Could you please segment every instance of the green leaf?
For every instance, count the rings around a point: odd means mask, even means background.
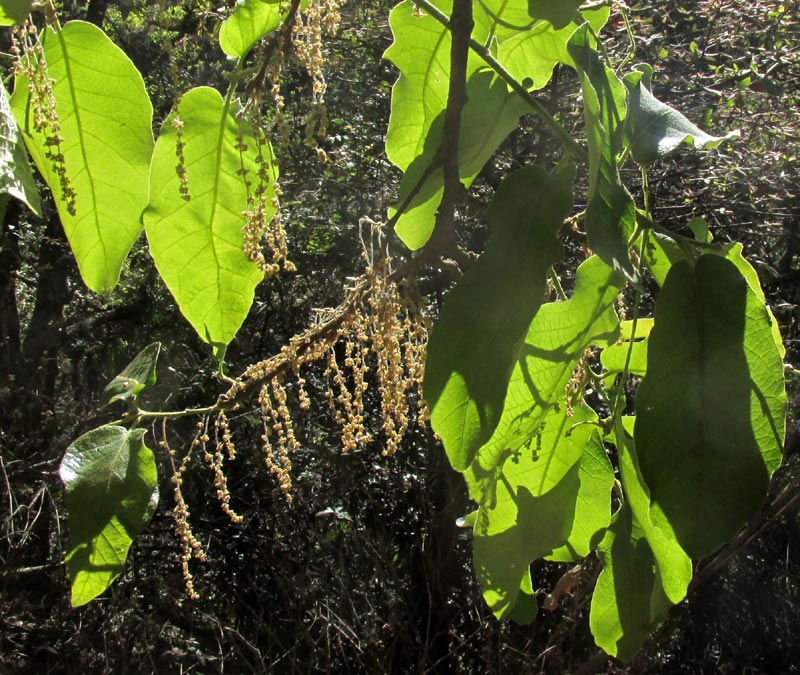
[[[648,636],[663,622],[672,604],[663,591],[655,564],[653,553],[635,517],[626,503],[615,516],[614,521],[600,545],[599,550],[604,569],[598,578],[592,600],[590,614],[590,628],[597,644],[608,653],[626,662],[638,653]]]
[[[462,110],[458,157],[459,173],[463,186],[469,187],[485,164],[509,133],[517,127],[519,118],[528,107],[515,93],[509,93],[504,82],[494,78],[490,72],[478,72],[467,83],[468,100]],[[444,191],[443,169],[439,168],[430,175],[411,203],[398,220],[395,229],[402,241],[412,250],[418,249],[426,243],[433,232],[436,214]],[[398,204],[402,204],[435,159],[441,145],[444,116],[442,111],[430,128],[423,152],[407,168],[400,185]]]
[[[621,373],[625,371],[626,362],[628,366],[627,371],[630,375],[644,376],[646,372],[647,356],[647,339],[653,324],[653,319],[638,319],[636,327],[636,334],[632,335],[632,321],[621,322],[621,332],[619,341],[608,346],[600,353],[600,360],[603,368],[611,373]],[[629,349],[631,353],[629,360],[628,355]]]
[[[533,560],[553,553],[557,559],[571,559],[570,553],[576,556],[589,551],[591,539],[610,521],[610,492],[614,479],[612,469],[596,436],[595,426],[574,424],[596,419],[596,414],[587,406],[578,406],[572,416],[562,403],[546,419],[535,440],[529,447],[510,454],[503,465],[493,500],[481,506],[474,528],[474,563],[486,602],[498,618],[507,616],[514,606],[525,574]],[[596,438],[590,451],[584,452],[592,438]]]
[[[219,44],[226,55],[233,57],[244,57],[257,42],[278,27],[285,16],[285,12],[281,12],[281,0],[238,0],[231,16],[222,23],[219,35]]]
[[[629,416],[615,419],[613,441],[617,447],[620,479],[624,490],[626,501],[641,531],[641,537],[645,538],[652,553],[660,588],[672,604],[676,604],[684,598],[689,584],[692,578],[692,567],[690,559],[677,540],[671,524],[663,518],[659,512],[653,509],[649,487],[642,476],[635,443],[632,434],[636,418]]]
[[[30,166],[27,153],[15,119],[13,114],[5,87],[0,82],[0,194],[9,194],[22,202],[37,215],[41,215],[41,204],[39,194]]]
[[[113,402],[120,400],[124,401],[136,396],[147,386],[156,383],[156,366],[161,346],[160,341],[147,346],[130,362],[127,367],[107,385],[101,395],[101,405],[108,405]]]
[[[59,172],[62,168],[46,156],[52,150],[45,135],[33,129],[34,116],[26,79],[18,75],[11,103],[31,155],[53,194],[61,221],[86,285],[95,292],[109,292],[116,285],[124,259],[141,230],[140,215],[147,201],[149,163],[153,148],[152,107],[141,75],[127,56],[97,26],[73,20],[58,33],[45,28],[43,38],[49,77],[54,79],[53,89],[62,140],[57,149],[63,154],[63,164],[70,187],[75,193],[74,208],[65,193]]]
[[[509,619],[520,625],[527,625],[533,622],[538,612],[538,605],[532,583],[530,570],[529,568],[523,572],[523,577],[518,595],[515,603],[511,611],[507,615]]]
[[[782,360],[773,337],[770,317],[764,305],[733,263],[717,255],[702,255],[694,267],[682,260],[671,267],[656,305],[655,324],[649,340],[647,372],[637,394],[635,436],[642,474],[651,491],[653,516],[669,521],[682,547],[695,559],[708,555],[733,536],[757,510],[764,499],[769,478],[780,463],[785,427],[786,401]]]
[[[451,41],[449,31],[431,16],[418,14],[413,2],[408,0],[397,5],[390,14],[390,24],[394,38],[392,45],[386,50],[384,57],[398,68],[400,75],[392,90],[391,112],[386,140],[386,150],[389,160],[404,171],[424,150],[430,128],[436,118],[445,110],[448,97]],[[467,80],[484,62],[471,51],[468,59]],[[453,0],[435,0],[434,4],[441,10],[449,14]],[[473,38],[480,39],[480,22],[476,22]]]
[[[21,24],[25,21],[31,12],[33,4],[31,0],[0,0],[0,26],[9,26]]]
[[[564,302],[547,303],[541,307],[531,323],[513,370],[505,396],[501,418],[491,437],[479,450],[475,469],[481,473],[492,472],[506,450],[514,451],[529,443],[547,413],[564,398],[565,388],[588,345],[616,340],[619,322],[613,308],[619,288],[624,281],[597,257],[593,256],[580,265],[577,271],[575,289],[572,297]],[[480,502],[481,494],[472,484],[473,497]]]
[[[626,114],[625,87],[610,68],[604,65],[597,51],[592,48],[587,26],[583,26],[573,34],[568,45],[569,52],[581,77],[589,155],[589,185],[588,202],[584,221],[590,248],[615,270],[634,283],[639,283],[639,276],[630,259],[628,244],[636,226],[636,210],[632,197],[622,183],[618,172],[618,158],[623,149],[624,121]]]
[[[203,340],[219,348],[229,343],[238,331],[252,304],[255,288],[264,277],[259,267],[248,259],[243,250],[244,211],[251,208],[247,200],[252,196],[241,172],[246,171],[251,181],[258,181],[261,153],[268,178],[265,218],[269,221],[274,210],[271,204],[277,172],[269,143],[260,149],[250,124],[238,120],[217,91],[206,86],[188,91],[162,126],[152,162],[150,202],[143,215],[151,254],[161,275],[184,315]],[[183,144],[185,185],[176,170],[178,142]],[[189,194],[181,194],[182,186]]]
[[[580,487],[577,495],[574,518],[570,532],[564,544],[550,552],[545,558],[552,561],[563,562],[571,562],[586,557],[597,546],[598,542],[611,520],[611,491],[614,484],[614,472],[598,432],[594,432],[588,438],[580,461],[579,470]],[[596,420],[596,414],[589,419]]]
[[[67,570],[72,586],[72,606],[83,605],[105,591],[122,570],[132,541],[149,523],[158,501],[157,474],[153,453],[144,445],[145,429],[128,430],[119,426],[111,425],[95,429],[80,437],[68,448],[60,466],[59,475],[66,489],[66,502],[69,520],[69,540],[66,558]]]
[[[532,18],[544,20],[550,22],[556,29],[562,28],[571,22],[575,17],[582,0],[528,0],[529,8],[529,13]]]
[[[429,341],[424,382],[425,398],[430,407],[432,427],[440,436],[453,466],[459,470],[467,469],[479,447],[489,438],[500,416],[510,375],[523,337],[544,296],[547,271],[561,256],[563,250],[555,235],[571,209],[573,168],[568,166],[549,174],[539,167],[529,167],[511,174],[500,187],[487,215],[493,226],[492,238],[486,250],[447,296]]]
[[[724,141],[739,136],[740,132],[735,130],[721,137],[712,136],[699,129],[677,110],[658,100],[651,92],[651,83],[652,67],[645,65],[640,65],[638,70],[626,76],[624,81],[629,93],[629,112],[626,129],[633,159],[641,165],[648,165],[670,153],[682,143],[687,142],[697,148],[714,148]]]

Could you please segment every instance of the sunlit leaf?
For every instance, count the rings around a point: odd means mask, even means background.
[[[474,563],[485,599],[496,616],[503,617],[511,611],[528,567],[533,560],[554,553],[556,559],[569,560],[583,552],[588,553],[593,536],[609,524],[610,516],[610,491],[614,480],[613,473],[600,443],[595,440],[587,452],[591,439],[596,438],[596,427],[578,423],[596,419],[596,414],[586,406],[577,406],[571,416],[563,403],[547,416],[532,445],[507,456],[493,500],[481,506],[474,528]]]
[[[160,273],[183,313],[202,339],[216,346],[228,344],[236,334],[252,304],[255,288],[264,276],[257,265],[249,260],[243,250],[244,211],[249,208],[248,199],[252,194],[242,173],[253,183],[258,180],[260,151],[269,177],[266,219],[270,218],[274,209],[270,204],[278,171],[268,144],[260,149],[249,124],[238,120],[216,90],[202,86],[187,92],[162,126],[153,159],[150,202],[143,215],[151,254]],[[177,145],[180,141],[184,157],[185,181],[177,174]]]
[[[505,84],[487,72],[480,72],[472,76],[467,84],[468,101],[462,110],[458,157],[459,173],[463,186],[469,187],[485,164],[509,133],[517,127],[519,117],[526,111],[526,105],[515,93],[509,93]],[[395,230],[403,242],[411,249],[418,249],[427,242],[433,231],[435,218],[444,190],[443,170],[439,168],[431,174],[396,224]],[[398,205],[403,203],[425,173],[439,151],[441,144],[444,113],[441,113],[430,127],[423,152],[407,168],[400,186]]]
[[[595,255],[578,267],[574,294],[568,301],[547,303],[540,308],[530,325],[512,373],[504,400],[501,418],[491,437],[479,450],[475,469],[490,473],[495,468],[503,452],[517,449],[529,443],[548,411],[564,398],[565,387],[588,346],[597,342],[604,343],[617,338],[619,321],[612,307],[623,280]],[[480,494],[475,494],[473,485],[473,498],[480,501]]]
[[[222,24],[219,34],[219,43],[222,49],[228,56],[237,57],[244,57],[256,43],[279,26],[283,17],[281,10],[282,0],[238,0],[232,14]]]
[[[77,439],[68,449],[59,469],[59,475],[66,489],[66,501],[69,518],[69,540],[66,557],[67,571],[71,582],[73,606],[83,605],[104,591],[122,571],[131,542],[146,527],[153,515],[158,499],[156,467],[153,454],[144,444],[145,429],[128,430],[119,426],[110,425],[95,429]]]
[[[488,215],[493,227],[492,238],[486,250],[448,295],[429,341],[424,382],[425,397],[431,410],[431,425],[440,436],[453,466],[461,471],[470,465],[477,450],[490,436],[500,417],[508,383],[523,337],[544,296],[547,271],[563,252],[555,235],[571,207],[573,168],[568,166],[549,174],[539,167],[529,167],[511,174],[500,187]]]
[[[45,136],[33,129],[34,115],[26,78],[18,75],[11,103],[31,155],[53,193],[60,218],[86,285],[96,292],[110,291],[116,285],[123,261],[141,230],[140,215],[147,201],[149,163],[153,149],[152,108],[142,77],[129,58],[97,26],[73,20],[57,34],[48,28],[44,30],[43,39],[49,77],[54,79],[53,89],[62,140],[58,148],[63,155],[63,167],[74,195],[74,204],[65,194],[59,169],[46,155],[51,148]]]

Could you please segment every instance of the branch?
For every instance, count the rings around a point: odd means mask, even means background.
[[[437,211],[434,234],[425,249],[459,255],[455,237],[455,208],[463,199],[465,188],[461,182],[458,157],[462,109],[467,101],[466,83],[470,36],[474,25],[472,13],[472,0],[455,0],[449,23],[451,35],[450,71],[448,98],[445,113],[441,145],[438,154],[443,168],[444,188],[442,199]]]
[[[588,153],[585,148],[572,138],[568,131],[563,127],[537,99],[533,97],[523,85],[510,74],[500,62],[496,60],[487,47],[470,38],[469,43],[470,48],[483,59],[485,63],[519,95],[534,111],[541,118],[567,150],[588,164]],[[450,18],[428,0],[415,0],[415,3],[426,11],[435,19],[444,26],[450,28]]]

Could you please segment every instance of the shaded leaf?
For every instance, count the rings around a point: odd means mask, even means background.
[[[158,498],[156,466],[152,452],[144,445],[144,429],[128,430],[119,426],[110,425],[95,429],[80,437],[68,448],[60,466],[59,475],[66,489],[66,501],[69,520],[69,539],[66,557],[67,571],[71,582],[73,606],[83,605],[104,591],[122,571],[131,542],[148,524],[154,512]]]
[[[73,215],[56,166],[46,155],[50,148],[44,135],[33,129],[33,115],[27,81],[22,75],[17,77],[11,103],[31,155],[53,194],[60,218],[85,283],[92,291],[105,292],[112,290],[117,282],[124,259],[141,230],[140,215],[147,201],[149,163],[153,148],[152,107],[141,75],[127,56],[96,25],[72,20],[57,34],[48,28],[44,30],[43,40],[49,75],[55,82],[53,89],[62,140],[59,147],[70,186],[75,193]]]
[[[160,341],[147,346],[130,362],[127,367],[105,387],[101,395],[101,405],[106,405],[119,400],[127,400],[132,397],[136,397],[146,386],[156,383],[156,366],[161,346]]]
[[[780,463],[785,427],[786,401],[782,360],[775,343],[768,311],[733,263],[717,255],[702,255],[694,267],[682,260],[671,267],[656,305],[655,324],[649,340],[647,373],[637,393],[635,437],[642,475],[650,489],[654,514],[669,522],[683,548],[695,559],[708,555],[733,536],[758,509],[765,496],[768,479]]]
[[[25,147],[12,111],[5,87],[0,82],[0,194],[8,194],[24,203],[32,211],[37,215],[41,215],[41,205],[39,193],[33,176]]]
[[[590,628],[597,644],[609,654],[626,662],[638,653],[648,636],[662,624],[672,604],[663,592],[654,562],[653,553],[635,517],[624,503],[599,547],[600,557],[603,563],[603,570],[598,578],[592,599],[590,614]]]
[[[562,28],[571,22],[575,17],[582,0],[528,0],[529,10],[530,16],[536,19],[541,19],[550,22],[556,28]]]
[[[627,133],[633,159],[641,165],[648,165],[670,153],[685,141],[696,148],[714,148],[724,141],[739,136],[740,132],[735,130],[721,137],[713,136],[701,130],[693,124],[680,112],[655,98],[651,92],[651,82],[652,68],[646,65],[640,65],[638,70],[626,76],[624,81],[629,93],[629,112],[627,122]]]
[[[259,175],[259,153],[263,154],[264,170],[269,179],[266,196],[266,219],[270,219],[274,210],[271,205],[277,169],[268,143],[260,149],[250,125],[237,119],[216,90],[202,86],[187,92],[162,126],[152,162],[150,201],[143,216],[151,254],[161,275],[183,314],[202,339],[218,348],[232,340],[250,309],[256,285],[264,278],[261,269],[247,258],[243,250],[244,211],[248,210],[251,194],[242,172],[254,183]],[[179,141],[182,145],[188,201],[181,193],[182,182],[176,170],[176,148]]]
[[[538,167],[529,167],[511,174],[500,187],[487,216],[493,227],[492,238],[486,250],[447,296],[429,341],[424,381],[425,398],[430,407],[432,427],[440,436],[453,466],[459,470],[467,469],[479,447],[489,438],[500,417],[508,383],[524,335],[544,296],[547,271],[563,252],[556,233],[571,209],[573,168],[569,166],[550,174]]]
[[[638,283],[639,276],[630,259],[627,242],[633,234],[636,223],[636,209],[632,197],[622,183],[618,172],[618,158],[623,149],[624,123],[626,112],[625,87],[610,68],[604,65],[598,53],[591,45],[587,27],[583,26],[573,34],[567,47],[581,78],[587,139],[589,148],[589,194],[584,222],[590,248],[615,270],[634,283]]]
[[[0,0],[0,26],[9,26],[21,24],[25,21],[31,12],[33,4],[31,0]]]

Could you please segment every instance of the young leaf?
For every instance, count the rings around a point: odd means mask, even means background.
[[[68,448],[60,466],[59,475],[65,487],[70,534],[66,558],[67,570],[72,586],[72,606],[83,605],[102,593],[122,571],[131,542],[149,523],[158,501],[157,474],[153,453],[144,445],[145,429],[128,430],[120,426],[110,425],[95,429],[80,437]]]
[[[569,39],[568,50],[581,77],[589,155],[589,185],[588,202],[584,222],[590,246],[608,265],[634,283],[638,283],[639,276],[630,259],[627,242],[634,232],[636,222],[636,210],[632,197],[621,182],[618,170],[618,158],[623,146],[623,124],[626,114],[625,89],[612,70],[604,65],[598,53],[592,48],[587,26],[583,26]]]
[[[5,87],[0,82],[0,194],[9,194],[22,202],[37,215],[41,215],[41,204],[38,190],[32,174],[26,150],[15,119],[12,112]]]
[[[32,0],[0,0],[0,26],[8,26],[17,25],[24,22],[31,12],[33,3]]]
[[[283,18],[281,10],[282,0],[238,0],[232,14],[222,24],[219,34],[219,44],[226,55],[233,57],[244,57],[257,42],[278,27]]]
[[[243,252],[243,212],[250,208],[249,199],[253,196],[243,174],[257,182],[260,170],[269,178],[266,195],[267,220],[275,209],[271,205],[277,171],[269,144],[261,147],[249,124],[238,120],[216,90],[204,86],[188,91],[161,127],[152,163],[150,200],[143,217],[151,254],[161,275],[184,315],[203,340],[220,348],[232,340],[250,309],[256,285],[264,278],[261,270]],[[183,177],[176,170],[179,142],[183,158]]]
[[[127,367],[107,385],[101,395],[101,405],[106,405],[119,400],[127,400],[132,397],[136,397],[146,386],[156,383],[156,365],[161,346],[160,341],[147,346],[130,362]]]
[[[635,436],[642,476],[650,489],[654,516],[668,521],[683,548],[695,559],[708,555],[733,536],[758,509],[765,496],[768,479],[780,463],[785,427],[786,401],[782,360],[773,337],[768,311],[733,263],[717,255],[702,255],[694,267],[684,260],[672,265],[656,305],[655,324],[649,340],[647,372],[637,394]]]
[[[597,644],[609,654],[626,662],[638,653],[647,637],[663,622],[672,604],[662,589],[655,564],[653,553],[635,517],[628,506],[624,504],[618,513],[600,545],[599,550],[604,569],[598,578],[592,599],[590,614],[590,628]]]
[[[626,130],[633,159],[641,165],[648,165],[670,153],[682,143],[687,142],[697,148],[714,148],[725,140],[739,136],[740,132],[735,130],[719,138],[706,133],[697,127],[678,111],[657,99],[651,92],[651,82],[652,68],[646,65],[640,65],[638,70],[626,76],[624,81],[629,93],[629,111]]]
[[[478,448],[489,438],[500,416],[510,375],[523,337],[544,296],[547,271],[563,252],[555,233],[571,209],[573,168],[566,167],[549,174],[539,167],[529,167],[511,174],[500,187],[487,216],[494,227],[492,238],[486,250],[447,297],[429,342],[424,382],[425,397],[430,407],[432,426],[441,437],[451,462],[456,469],[463,470],[471,463]]]
[[[140,216],[147,200],[149,164],[153,148],[152,107],[141,75],[127,56],[97,26],[74,20],[57,33],[46,27],[42,36],[49,77],[54,79],[53,91],[62,139],[56,150],[63,155],[63,165],[49,158],[51,133],[34,131],[34,112],[26,78],[18,75],[11,104],[29,150],[39,170],[53,193],[60,218],[86,286],[97,292],[109,292],[116,285],[123,261],[141,230]],[[75,197],[65,193],[62,170]]]

